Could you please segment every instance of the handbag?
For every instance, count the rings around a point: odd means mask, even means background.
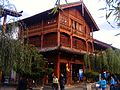
[[[100,86],[100,84],[96,83],[96,87],[99,88]]]

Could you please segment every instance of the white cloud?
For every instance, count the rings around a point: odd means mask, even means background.
[[[104,42],[108,44],[113,44],[111,45],[120,49],[120,38],[119,40],[120,36],[114,36],[119,33],[120,33],[120,31],[118,30],[100,30],[102,31],[98,31],[94,32],[94,38]]]

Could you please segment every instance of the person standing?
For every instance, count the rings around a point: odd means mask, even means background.
[[[100,84],[100,88],[103,90],[106,90],[107,84],[106,80],[102,77],[100,81],[98,83]]]
[[[110,86],[110,90],[115,90],[115,86],[117,83],[113,77],[111,76]]]
[[[54,90],[58,90],[58,79],[54,74],[53,82]]]
[[[60,90],[64,90],[65,86],[64,88],[65,84],[65,79],[63,74],[61,72],[60,78],[59,82],[60,80]]]
[[[52,73],[52,90],[54,90],[54,82],[53,84],[54,73]]]
[[[20,79],[18,83],[18,87],[17,90],[27,90],[27,83],[26,78],[22,77],[20,77]]]

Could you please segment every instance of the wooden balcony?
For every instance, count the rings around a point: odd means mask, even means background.
[[[85,33],[82,32],[78,30],[72,29],[73,31],[73,35],[76,36],[84,38],[86,37]]]
[[[61,28],[62,32],[66,32],[71,33],[71,28],[70,27],[63,24],[60,24],[60,30]]]
[[[44,33],[45,34],[46,33],[55,32],[59,29],[56,28],[58,28],[58,24],[55,23],[53,24],[44,25],[43,28],[41,24],[40,24],[36,26],[31,27],[26,30],[21,34],[31,36],[37,35],[40,35]],[[41,26],[40,27],[40,25],[41,25]]]

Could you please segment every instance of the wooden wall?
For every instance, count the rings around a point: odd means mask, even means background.
[[[70,8],[68,9],[63,10],[65,11],[60,11],[59,14],[51,16],[46,14],[45,14],[46,16],[39,21],[39,23],[34,24],[27,28],[29,29],[25,31],[24,30],[23,34],[29,37],[29,41],[31,44],[35,44],[35,46],[43,48],[54,47],[61,45],[62,46],[66,47],[70,49],[75,48],[73,49],[91,52],[93,51],[93,36],[89,34],[92,30],[86,22],[82,16],[78,8]]]

